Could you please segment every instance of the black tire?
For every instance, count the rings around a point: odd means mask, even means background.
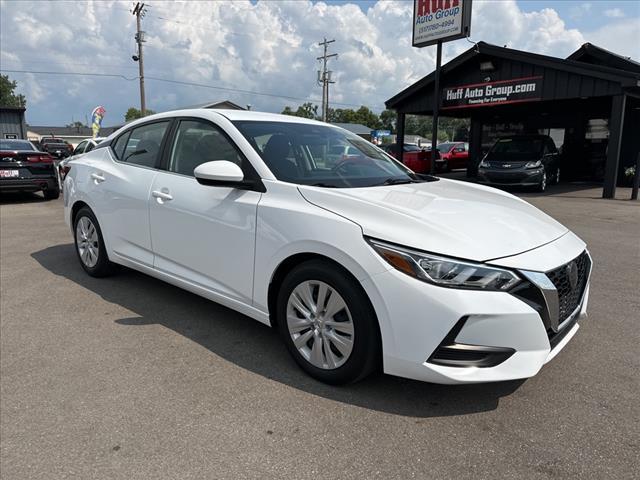
[[[44,198],[47,200],[54,200],[59,198],[60,196],[60,188],[56,186],[55,188],[48,188],[44,190],[43,191]]]
[[[111,275],[116,272],[118,268],[116,264],[112,263],[109,259],[106,250],[103,238],[99,224],[91,209],[87,207],[82,207],[77,213],[73,221],[74,228],[73,232],[75,249],[82,268],[92,277],[105,277]],[[78,233],[77,235],[78,224],[83,217],[87,217],[95,228],[97,235],[97,241],[98,247],[97,260],[94,265],[90,266],[85,263],[81,256],[78,244]]]
[[[298,365],[313,378],[329,384],[343,384],[355,382],[364,378],[380,367],[381,345],[379,328],[375,312],[366,294],[358,283],[345,271],[327,261],[319,260],[312,260],[296,266],[285,278],[278,293],[276,318],[279,334]],[[319,281],[325,283],[341,296],[350,312],[353,325],[353,347],[345,363],[335,369],[325,369],[316,367],[299,352],[294,343],[287,324],[287,304],[290,296],[295,288],[306,281]]]

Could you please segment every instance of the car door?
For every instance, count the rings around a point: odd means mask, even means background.
[[[462,168],[466,168],[468,157],[468,151],[465,147],[465,144],[461,143],[460,144],[456,144],[452,150],[452,154],[449,163],[450,168],[454,168],[457,169]]]
[[[151,233],[156,269],[192,283],[223,296],[251,304],[252,298],[253,271],[257,206],[261,196],[259,192],[233,188],[201,185],[194,177],[193,172],[198,165],[208,161],[227,160],[239,164],[247,178],[256,174],[246,159],[221,128],[203,119],[185,118],[179,120],[174,130],[173,138],[165,153],[164,170],[159,172],[152,182],[149,202]]]
[[[96,205],[98,218],[109,252],[124,260],[139,263],[149,267],[153,267],[153,254],[151,243],[149,220],[149,194],[153,180],[157,174],[162,150],[171,120],[162,120],[143,124],[125,132],[116,139],[109,148],[99,149],[83,157],[89,168],[90,196]],[[103,156],[98,160],[101,151]]]

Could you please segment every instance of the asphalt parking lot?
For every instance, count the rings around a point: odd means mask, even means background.
[[[640,203],[623,200],[601,200],[599,188],[553,186],[548,195],[522,194],[529,201],[564,223],[587,242],[595,261],[588,318],[570,344],[534,378],[525,381],[469,386],[441,386],[382,376],[341,388],[322,385],[303,374],[290,358],[274,332],[244,316],[142,274],[126,270],[111,279],[93,279],[84,274],[75,256],[71,236],[62,219],[62,201],[45,202],[35,195],[2,197],[0,209],[1,250],[0,407],[1,476],[6,479],[103,478],[113,479],[190,478],[240,479],[245,478],[401,479],[410,478],[604,478],[637,479],[640,456],[640,294]]]

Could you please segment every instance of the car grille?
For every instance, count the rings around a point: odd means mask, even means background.
[[[559,322],[560,324],[570,316],[578,306],[582,298],[587,283],[591,262],[586,251],[573,260],[551,271],[546,274],[554,285],[558,293],[559,309]],[[574,267],[578,271],[574,274],[570,273]],[[572,286],[571,275],[576,283]]]

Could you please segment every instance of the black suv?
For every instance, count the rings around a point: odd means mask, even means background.
[[[549,183],[559,183],[560,177],[559,153],[551,137],[544,135],[516,135],[499,138],[480,163],[478,169],[478,183],[507,186],[525,186],[534,187],[539,191],[545,191]]]

